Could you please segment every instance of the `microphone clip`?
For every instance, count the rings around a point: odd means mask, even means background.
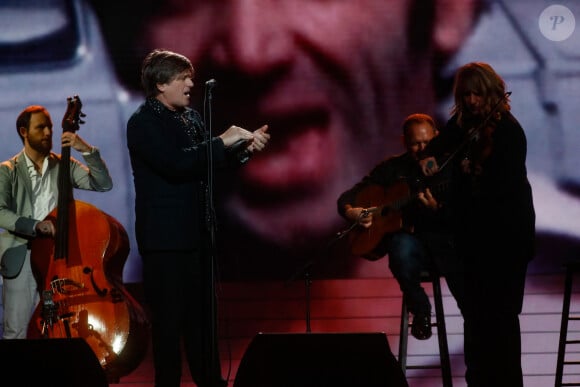
[[[206,88],[210,89],[214,88],[217,84],[217,82],[216,80],[212,78],[205,82]]]

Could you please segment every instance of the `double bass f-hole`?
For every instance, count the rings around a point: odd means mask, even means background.
[[[93,273],[95,272],[90,267],[86,267],[83,269],[83,273],[88,274],[90,274],[90,278],[93,288],[97,294],[101,297],[105,297],[108,293],[108,289],[100,289],[96,282]]]

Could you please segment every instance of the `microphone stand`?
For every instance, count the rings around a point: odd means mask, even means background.
[[[315,260],[310,260],[299,269],[285,282],[288,287],[297,277],[303,276],[304,280],[305,288],[305,300],[306,304],[305,311],[306,333],[311,333],[311,287],[312,283],[310,269],[315,264]]]
[[[215,264],[215,240],[216,220],[213,199],[213,165],[212,142],[212,111],[211,107],[212,95],[212,90],[215,85],[215,81],[208,81],[206,84],[206,93],[204,101],[204,122],[206,126],[207,162],[206,218],[206,223],[209,235],[208,252],[206,259],[209,266],[201,266],[206,268],[207,278],[209,282],[205,288],[208,292],[209,318],[209,331],[210,343],[209,362],[208,367],[205,371],[207,376],[207,381],[211,387],[217,382],[216,377],[221,378],[218,374],[218,366],[219,359],[217,351],[218,342],[217,335],[217,309],[215,275],[216,275]]]
[[[290,277],[285,283],[288,286],[299,277],[303,276],[305,287],[305,313],[306,333],[311,333],[311,291],[312,281],[311,270],[313,266],[329,258],[330,254],[330,250],[333,245],[349,233],[356,225],[355,222],[349,229],[337,233],[335,237],[326,245],[326,254],[321,258],[309,260]]]

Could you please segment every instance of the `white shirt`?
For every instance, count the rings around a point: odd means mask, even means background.
[[[52,180],[47,172],[48,166],[48,157],[44,158],[41,174],[37,171],[34,164],[25,153],[25,157],[29,174],[31,181],[33,193],[33,218],[42,220],[56,207],[58,192],[57,187],[53,187]]]

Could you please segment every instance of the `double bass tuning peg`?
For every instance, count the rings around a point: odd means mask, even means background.
[[[77,117],[79,124],[85,124],[85,122],[82,118],[86,117],[86,115],[83,111],[82,113],[82,103],[79,96],[77,95],[76,95],[73,97],[76,101],[78,105],[78,115]]]
[[[83,110],[79,110],[77,119],[78,119],[79,126],[81,124],[85,124],[85,122],[82,118],[86,117],[86,114],[81,111]],[[82,104],[81,107],[82,109]]]
[[[82,107],[82,103],[79,96],[77,95],[71,97],[67,97],[67,109],[63,118],[62,124],[63,130],[68,131],[74,131],[78,130],[80,125],[86,122],[80,118],[87,116],[81,111]]]

